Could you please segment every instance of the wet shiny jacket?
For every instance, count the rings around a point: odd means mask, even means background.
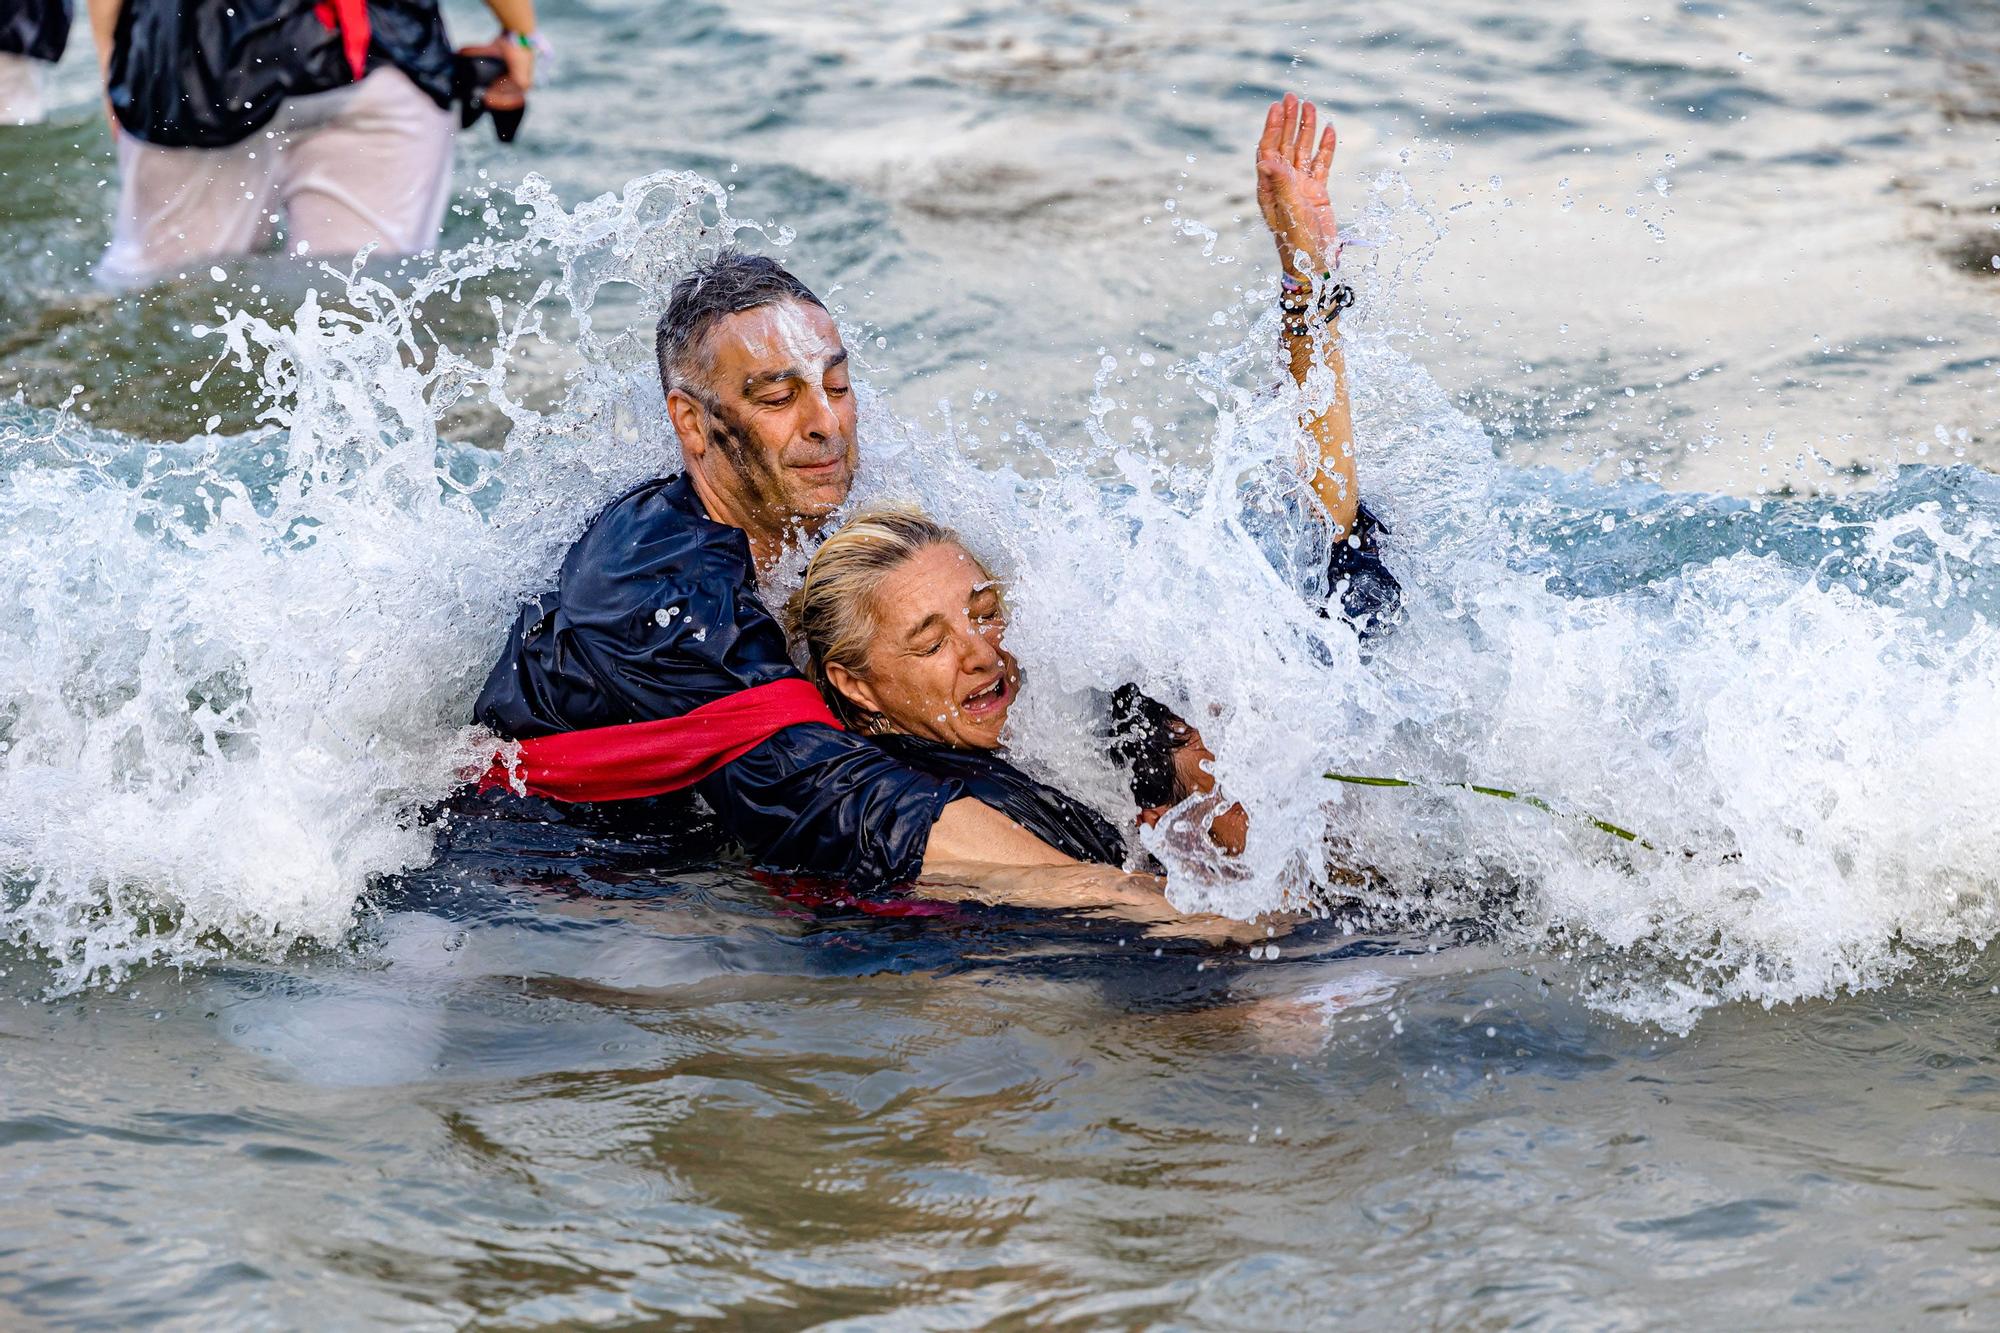
[[[120,125],[134,137],[164,147],[221,148],[238,142],[266,125],[286,98],[333,90],[355,81],[341,49],[340,35],[315,16],[316,0],[123,0],[108,74],[110,102]],[[451,104],[452,55],[436,0],[369,0],[369,69],[395,65],[442,108]]]
[[[759,599],[747,535],[708,518],[686,477],[648,482],[612,502],[566,555],[557,589],[523,608],[475,706],[475,720],[504,736],[517,738],[676,716],[743,688],[797,675],[780,627]],[[827,875],[864,889],[906,882],[918,875],[931,827],[947,803],[965,794],[964,782],[912,768],[865,739],[820,724],[789,727],[696,785],[727,833],[770,869]]]
[[[69,0],[0,0],[0,53],[18,55],[52,63],[60,60],[65,50],[72,16]]]

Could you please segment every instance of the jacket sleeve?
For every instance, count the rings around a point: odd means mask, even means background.
[[[698,784],[728,834],[753,852],[760,866],[778,871],[814,874],[842,880],[858,892],[911,882],[919,876],[931,829],[947,804],[966,794],[959,780],[936,778],[893,758],[863,738],[822,725],[806,724],[787,728]]]
[[[1403,604],[1400,584],[1384,563],[1379,550],[1378,533],[1389,531],[1364,503],[1359,506],[1353,533],[1332,547],[1328,564],[1328,585],[1348,619],[1356,623],[1364,639],[1388,627],[1395,619]]]

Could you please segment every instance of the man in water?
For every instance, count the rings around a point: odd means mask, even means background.
[[[677,283],[657,327],[656,354],[670,419],[683,451],[684,473],[636,487],[601,512],[563,561],[557,590],[524,608],[475,706],[475,720],[507,738],[524,739],[675,718],[777,682],[799,680],[780,627],[758,597],[757,582],[793,540],[814,534],[850,492],[859,459],[848,355],[831,316],[806,285],[769,258],[726,251]],[[945,872],[990,880],[996,870],[1052,869],[1056,888],[1086,890],[1090,902],[1117,901],[1133,892],[1095,867],[1082,867],[949,781],[905,766],[868,741],[822,722],[787,725],[693,783],[731,835],[770,868],[832,876],[862,887],[883,887]]]
[[[1020,905],[1113,906],[1146,914],[1165,905],[1157,884],[1075,862],[948,780],[917,771],[838,727],[793,666],[782,630],[758,599],[757,582],[796,537],[813,535],[848,496],[859,460],[847,354],[832,319],[814,293],[772,260],[726,252],[676,284],[657,329],[656,358],[686,473],[634,488],[600,515],[565,558],[557,591],[524,609],[475,707],[475,719],[505,737],[537,741],[535,749],[593,752],[602,737],[616,780],[605,783],[589,763],[569,771],[604,797],[640,794],[627,769],[633,727],[656,745],[664,726],[677,747],[709,747],[673,781],[696,787],[730,833],[767,865],[875,887],[946,874],[1001,888]],[[1270,110],[1258,148],[1259,198],[1286,273],[1286,339],[1298,381],[1322,358],[1343,382],[1337,337],[1325,337],[1350,295],[1329,282],[1339,254],[1327,186],[1334,134],[1317,135],[1313,107],[1289,96]],[[1311,418],[1312,486],[1340,539],[1362,540],[1346,393]],[[733,748],[715,744],[715,733],[733,727]]]

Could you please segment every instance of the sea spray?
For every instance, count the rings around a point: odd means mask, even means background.
[[[1993,630],[2000,486],[1973,470],[1911,469],[1846,499],[1713,498],[1511,467],[1392,336],[1421,269],[1385,267],[1347,328],[1364,495],[1390,526],[1385,549],[1407,592],[1399,623],[1367,644],[1323,607],[1325,541],[1296,473],[1299,413],[1329,388],[1285,386],[1268,291],[1249,289],[1208,351],[1175,365],[1100,359],[1083,438],[1020,438],[1013,466],[983,466],[955,417],[932,429],[898,417],[862,384],[863,473],[855,501],[914,500],[958,527],[1011,581],[1010,642],[1028,673],[1010,736],[1020,762],[1126,821],[1133,814],[1099,737],[1103,692],[1131,680],[1182,710],[1210,742],[1222,791],[1251,814],[1251,843],[1239,859],[1214,851],[1193,806],[1140,835],[1183,906],[1247,915],[1281,906],[1332,912],[1359,927],[1474,919],[1524,948],[1590,953],[1599,1004],[1679,1028],[1719,1001],[1779,1002],[1879,982],[1924,958],[1995,934],[2000,656]],[[12,409],[2,421],[0,578],[22,610],[0,629],[0,837],[8,879],[0,929],[54,959],[66,987],[115,976],[130,965],[342,939],[372,883],[431,854],[421,817],[485,740],[465,723],[471,697],[520,601],[547,588],[563,549],[602,502],[627,484],[677,467],[644,329],[599,329],[611,290],[647,311],[694,259],[740,232],[712,182],[665,173],[567,211],[534,179],[520,189],[521,227],[443,259],[403,294],[352,272],[285,322],[226,312],[213,334],[267,389],[264,429],[170,446],[103,435],[65,415]],[[1644,832],[1654,851],[1533,809],[1448,790],[1343,790],[1328,769],[1525,789]],[[560,404],[536,411],[509,386],[518,354],[538,338],[575,349]],[[425,311],[483,296],[493,328],[484,352],[440,341]],[[441,437],[438,422],[472,403],[510,423],[503,450],[472,449]],[[1168,437],[1144,415],[1172,383],[1202,406]],[[525,302],[494,296],[495,276],[534,280]]]
[[[1200,837],[1200,803],[1143,835],[1182,906],[1244,916],[1283,905],[1328,908],[1363,926],[1476,919],[1530,947],[1607,952],[1594,999],[1618,1012],[1684,1029],[1703,1005],[1739,999],[1769,1004],[1878,984],[1927,956],[1992,939],[2000,919],[1999,645],[1991,619],[2000,591],[2000,480],[1972,469],[1907,469],[1857,496],[1747,501],[1507,469],[1426,374],[1359,321],[1349,334],[1364,492],[1394,529],[1385,542],[1409,598],[1400,626],[1370,646],[1315,611],[1310,559],[1288,562],[1245,519],[1259,489],[1286,485],[1299,398],[1265,389],[1279,371],[1253,353],[1191,366],[1217,412],[1198,468],[1114,442],[1115,483],[1094,480],[1089,449],[1057,450],[1053,475],[1007,481],[1017,503],[1003,503],[950,439],[922,440],[870,483],[948,516],[1010,573],[1015,604],[1009,640],[1031,675],[1014,720],[1015,752],[1045,776],[1129,817],[1096,738],[1102,691],[1130,679],[1179,707],[1210,741],[1221,790],[1250,811],[1251,844],[1240,858],[1223,858]],[[1526,789],[1643,831],[1656,850],[1624,844],[1590,825],[1463,793],[1330,790],[1327,768]],[[1268,323],[1245,346],[1276,341]]]
[[[649,369],[621,339],[598,340],[589,313],[606,284],[627,283],[653,301],[692,258],[735,234],[717,186],[699,177],[662,172],[567,212],[533,179],[517,195],[528,216],[519,233],[450,254],[400,293],[360,270],[329,274],[336,299],[309,291],[287,323],[231,311],[203,335],[264,386],[263,430],[165,445],[95,431],[72,415],[11,408],[0,422],[0,583],[9,609],[0,629],[0,852],[6,877],[0,931],[52,959],[59,989],[115,979],[135,963],[200,961],[220,949],[281,950],[301,941],[340,942],[371,880],[424,861],[432,841],[418,814],[451,789],[468,754],[467,704],[516,605],[544,585],[561,550],[604,499],[632,481],[678,466]],[[553,292],[584,360],[558,410],[539,413],[508,397],[509,355],[541,328]],[[491,295],[490,353],[479,362],[434,338],[428,315],[497,274],[543,271],[550,253],[561,272],[512,310]],[[490,405],[512,422],[506,455],[441,440],[437,422],[470,400]]]

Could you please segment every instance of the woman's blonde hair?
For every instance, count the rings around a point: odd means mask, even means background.
[[[877,629],[873,600],[882,580],[909,559],[931,546],[952,545],[964,551],[990,580],[990,571],[953,530],[910,507],[887,506],[863,510],[824,541],[808,564],[801,584],[786,606],[787,629],[805,653],[804,671],[843,725],[857,731],[873,730],[880,721],[832,686],[827,669],[834,662],[858,676],[866,676],[869,647]]]

